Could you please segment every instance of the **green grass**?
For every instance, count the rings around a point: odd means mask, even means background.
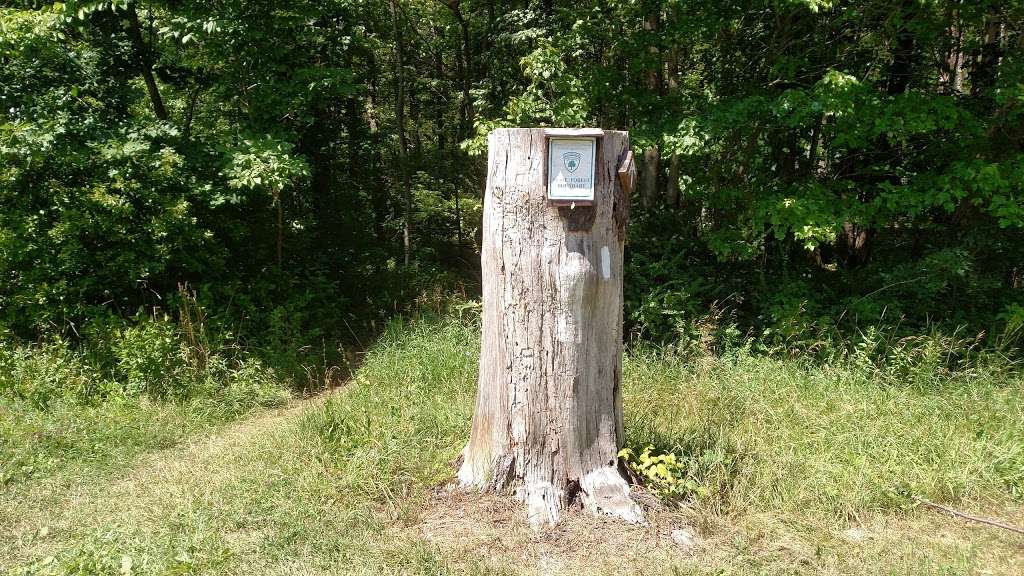
[[[109,473],[141,453],[166,448],[231,418],[221,407],[206,401],[163,403],[142,398],[88,405],[60,401],[52,403],[46,410],[40,410],[25,402],[0,397],[0,483],[13,488],[27,480],[38,480],[57,474],[65,475],[73,468],[82,472]]]
[[[110,446],[119,436],[135,446],[126,452],[97,452],[91,457],[107,465],[50,470],[48,474],[22,477],[0,494],[0,566],[12,574],[529,574],[642,572],[657,574],[1018,574],[1024,567],[1019,538],[914,507],[917,496],[1024,524],[1021,496],[1024,461],[1024,403],[1021,378],[1005,370],[979,368],[959,374],[919,373],[909,384],[856,362],[818,366],[740,355],[687,362],[651,352],[632,352],[625,361],[625,403],[629,444],[677,451],[709,494],[679,507],[651,513],[650,527],[631,527],[570,514],[558,529],[543,535],[532,534],[518,505],[478,496],[435,496],[435,487],[452,479],[452,465],[467,437],[475,389],[478,334],[474,326],[449,319],[394,322],[369,353],[350,384],[329,396],[262,413],[209,434],[159,432],[188,418],[163,404],[121,416],[121,424],[102,429],[106,406],[84,413],[74,444]],[[38,427],[74,427],[75,413],[70,409],[33,415]],[[695,549],[675,548],[666,534],[685,523],[700,532]],[[49,458],[50,447],[37,443],[29,449]]]
[[[911,505],[913,496],[939,501],[986,505],[1024,495],[1024,405],[1021,378],[995,373],[952,375],[923,388],[879,379],[876,373],[849,365],[804,366],[799,363],[746,356],[681,363],[650,355],[634,355],[627,358],[626,413],[629,442],[637,445],[652,439],[686,453],[709,451],[731,455],[732,465],[707,471],[708,483],[721,488],[718,499],[710,503],[725,511],[781,510],[844,518],[868,511],[901,509]]]
[[[230,365],[218,356],[212,357],[203,371],[193,371],[176,357],[170,362],[154,363],[153,372],[161,372],[165,381],[173,384],[176,394],[169,398],[144,393],[96,368],[84,354],[70,351],[62,344],[16,348],[0,341],[0,488],[31,478],[43,479],[59,471],[66,475],[72,469],[84,472],[116,469],[122,463],[143,452],[169,447],[194,434],[262,407],[279,405],[287,400],[290,391],[256,360],[246,360]]]

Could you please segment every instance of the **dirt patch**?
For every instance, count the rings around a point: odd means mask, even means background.
[[[549,574],[575,574],[620,573],[626,570],[632,571],[661,559],[677,562],[698,553],[703,545],[703,540],[681,511],[645,509],[648,525],[632,525],[616,519],[595,516],[575,508],[566,511],[558,525],[538,532],[529,527],[523,503],[510,498],[484,494],[439,490],[429,496],[422,509],[406,530],[437,547],[444,557],[522,572]]]

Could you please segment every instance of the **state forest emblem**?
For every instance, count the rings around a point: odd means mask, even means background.
[[[563,154],[562,159],[565,167],[569,173],[574,173],[578,169],[582,155],[578,152],[571,151]]]

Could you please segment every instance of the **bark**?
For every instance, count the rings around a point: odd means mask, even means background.
[[[660,49],[654,41],[654,37],[658,32],[660,25],[660,13],[656,8],[645,16],[643,23],[644,30],[651,33],[651,41],[648,48],[651,60],[646,72],[647,77],[646,82],[649,89],[656,90],[658,95],[664,95],[663,68],[663,63]]]
[[[658,194],[658,178],[660,154],[659,147],[655,145],[647,149],[643,153],[643,157],[641,185],[641,196],[644,207],[649,208],[653,206],[657,200]]]
[[[948,35],[946,51],[940,64],[939,81],[939,93],[950,95],[961,94],[963,87],[964,67],[963,38],[963,27],[960,22],[959,11],[951,8],[946,11],[946,19],[951,23],[947,29]]]
[[[679,51],[680,51],[679,47],[674,45],[670,50],[667,65],[667,86],[670,91],[677,90],[679,86],[678,82],[679,72]]]
[[[469,138],[473,135],[474,109],[470,90],[472,71],[472,59],[470,43],[470,36],[469,23],[461,14],[461,12],[456,11],[456,15],[459,21],[461,35],[462,39],[463,59],[464,63],[462,77],[462,111],[463,125],[462,132],[463,138]]]
[[[462,101],[460,105],[460,127],[458,139],[468,138],[472,135],[474,114],[471,96],[472,60],[471,35],[469,22],[461,10],[461,0],[437,0],[449,9],[459,25],[461,45],[461,51],[457,60],[457,72],[460,78],[462,94]]]
[[[640,508],[629,498],[629,486],[617,469],[617,453],[623,442],[621,391],[623,245],[629,200],[618,181],[617,169],[629,149],[628,133],[607,131],[598,146],[594,206],[559,207],[547,202],[545,187],[546,140],[543,129],[497,129],[490,134],[481,259],[483,278],[483,319],[477,402],[471,435],[458,476],[461,486],[514,494],[525,502],[533,526],[554,525],[563,509],[578,497],[586,509],[642,523]]]
[[[917,9],[913,0],[904,0],[902,9],[903,20],[895,35],[893,49],[893,62],[889,68],[887,80],[887,93],[892,96],[904,93],[909,85],[912,78],[914,64],[917,53],[917,45],[915,36],[907,22],[917,17]]]
[[[389,241],[385,226],[389,216],[390,191],[383,178],[384,164],[382,157],[383,146],[379,129],[377,105],[377,97],[379,77],[379,69],[373,52],[369,50],[366,54],[367,62],[367,90],[363,108],[363,117],[368,132],[367,143],[364,153],[358,154],[366,161],[359,170],[365,175],[360,183],[368,187],[374,216],[374,229],[379,242]],[[352,139],[350,145],[358,145],[359,139]]]
[[[201,91],[201,86],[195,86],[190,93],[188,103],[185,114],[183,132],[183,137],[187,142],[191,137],[191,128],[195,111]]]
[[[815,176],[818,165],[819,143],[824,125],[824,115],[820,115],[816,120],[811,133],[809,148],[806,167],[803,171],[804,175],[808,175]]]
[[[666,194],[666,201],[669,206],[673,208],[679,207],[680,203],[679,175],[680,161],[678,153],[672,152],[669,158],[669,170]],[[668,68],[666,77],[668,90],[673,92],[679,89],[678,81],[679,69],[679,50],[678,46],[673,45],[669,52],[667,67]]]
[[[156,116],[161,120],[168,120],[168,114],[159,91],[153,72],[148,50],[142,37],[141,28],[134,4],[130,4],[126,13],[128,17],[133,47],[139,62],[140,69]]]
[[[399,138],[398,162],[402,187],[402,194],[404,207],[403,224],[403,242],[404,264],[408,267],[411,261],[411,220],[412,214],[411,183],[407,164],[408,154],[408,145],[405,128],[405,109],[404,42],[397,4],[397,0],[389,0],[389,6],[392,22],[395,46],[395,84],[396,100],[395,109],[397,129]]]
[[[680,159],[678,154],[672,153],[669,159],[669,166],[668,183],[666,197],[666,201],[669,206],[676,209],[680,203],[679,175],[680,167]]]
[[[444,67],[443,50],[440,38],[443,38],[443,30],[435,23],[433,30],[437,47],[433,54],[434,62],[434,77],[440,80],[438,90],[435,92],[437,96],[434,106],[434,130],[436,137],[436,148],[443,155],[447,153],[446,124],[444,118],[444,113],[449,100],[449,94],[447,89],[448,83],[442,80],[446,79]]]
[[[848,221],[842,224],[842,232],[838,240],[837,255],[847,270],[857,268],[867,263],[870,253],[870,240],[872,236],[872,230]]]
[[[972,73],[972,95],[977,96],[992,88],[996,82],[998,64],[1002,54],[1001,44],[1003,31],[1002,18],[997,7],[991,6],[986,17],[981,49]]]
[[[420,99],[417,90],[416,81],[409,82],[408,90],[409,112],[409,127],[412,137],[413,162],[417,165],[422,164],[423,152],[422,140],[419,127],[420,125]]]
[[[276,239],[276,262],[278,270],[281,270],[283,265],[283,232],[284,228],[283,221],[283,212],[282,199],[279,192],[275,196],[276,210],[276,224],[277,228]]]
[[[644,17],[643,28],[651,34],[651,39],[648,49],[651,60],[646,71],[646,86],[653,94],[664,95],[663,68],[662,56],[654,38],[658,31],[660,22],[660,11],[654,9]],[[641,180],[641,197],[644,208],[650,208],[656,203],[658,196],[658,176],[660,153],[658,145],[654,145],[643,152],[643,174]]]

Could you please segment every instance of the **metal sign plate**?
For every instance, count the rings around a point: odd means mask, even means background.
[[[572,203],[589,203],[594,201],[595,177],[596,137],[555,137],[548,137],[547,191],[549,201]]]

